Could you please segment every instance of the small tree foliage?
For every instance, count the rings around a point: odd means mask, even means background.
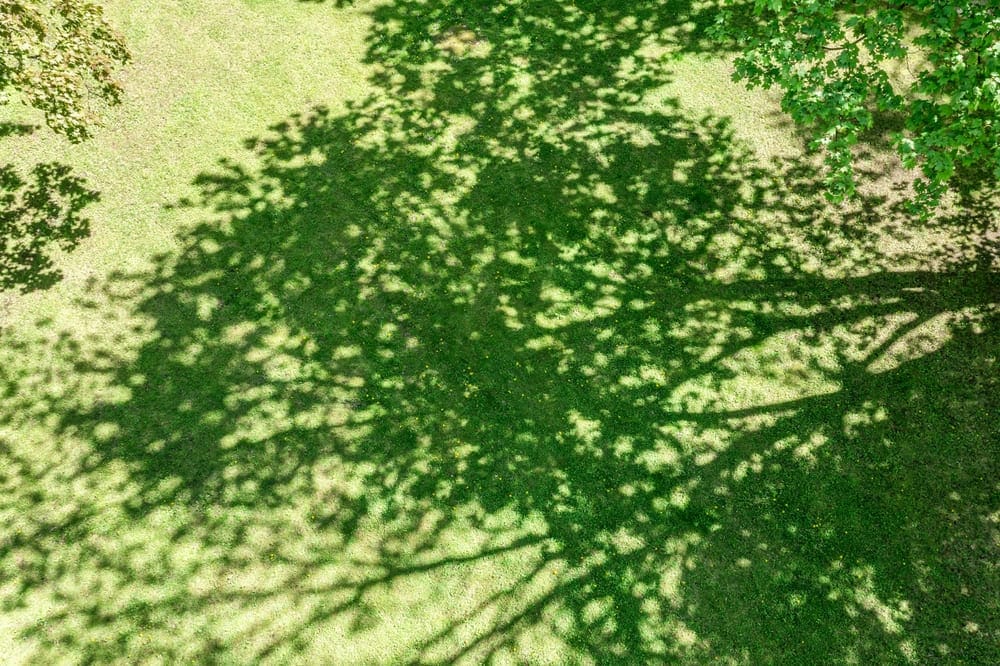
[[[85,0],[0,0],[0,102],[7,101],[9,93],[17,92],[23,101],[44,113],[48,126],[75,142],[88,138],[93,124],[95,103],[117,104],[123,91],[113,75],[118,67],[128,61],[129,53],[121,38],[106,21],[100,7]]]

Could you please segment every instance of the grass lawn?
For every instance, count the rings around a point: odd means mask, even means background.
[[[322,2],[207,0],[113,0],[107,9],[134,52],[122,79],[128,95],[89,142],[71,147],[14,106],[0,120],[0,166],[58,162],[66,226],[40,231],[29,265],[0,270],[0,653],[3,663],[643,664],[1000,663],[1000,219],[988,196],[954,204],[930,224],[908,220],[897,207],[907,180],[872,136],[862,160],[872,175],[863,202],[827,205],[816,166],[768,94],[747,92],[729,80],[728,54],[712,52],[701,31],[715,17],[686,1]]]

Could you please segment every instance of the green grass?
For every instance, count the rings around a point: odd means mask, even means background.
[[[891,160],[872,147],[865,164],[878,174],[862,203],[832,208],[821,196],[820,175],[768,95],[746,92],[729,80],[726,55],[706,52],[697,8],[678,3],[440,3],[316,4],[214,2],[116,2],[108,9],[135,52],[123,79],[129,98],[87,144],[69,147],[42,129],[3,138],[5,163],[64,163],[101,197],[84,208],[90,231],[70,253],[44,247],[57,279],[46,289],[24,281],[0,293],[0,650],[6,663],[921,663],[993,663],[1000,660],[1000,522],[996,214],[989,204],[957,206],[925,226],[898,213]]]

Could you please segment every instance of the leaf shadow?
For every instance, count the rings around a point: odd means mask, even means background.
[[[5,543],[0,560],[14,576],[17,599],[54,588],[53,610],[31,627],[42,657],[69,654],[85,662],[131,659],[465,663],[558,661],[572,663],[813,663],[951,658],[989,662],[996,656],[997,423],[997,275],[995,266],[964,256],[915,255],[919,268],[899,268],[882,250],[881,218],[895,219],[891,200],[834,209],[816,195],[817,174],[807,159],[764,163],[735,138],[726,118],[693,115],[663,93],[677,19],[659,3],[529,3],[500,7],[393,2],[374,8],[369,54],[378,91],[341,113],[315,107],[246,142],[246,153],[195,179],[202,196],[180,204],[205,213],[149,271],[114,276],[92,297],[131,311],[131,324],[95,341],[64,331],[51,352],[78,377],[104,387],[90,402],[57,390],[32,405],[64,437],[85,440],[78,479],[113,478],[118,519],[148,537],[139,544],[108,537],[87,501],[66,510],[62,522],[39,519]],[[36,465],[8,462],[15,493],[30,493],[46,479]],[[32,380],[8,371],[7,397]],[[336,642],[386,645],[383,652],[342,647]]]

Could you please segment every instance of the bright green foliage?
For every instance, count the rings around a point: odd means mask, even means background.
[[[25,102],[43,112],[49,127],[75,142],[87,138],[93,121],[92,102],[96,100],[113,105],[120,100],[121,88],[114,78],[115,68],[129,59],[129,53],[121,39],[105,20],[100,7],[85,0],[0,0],[0,103],[11,89],[19,92]]]
[[[923,176],[917,183],[917,207],[923,210],[936,203],[958,170],[1000,175],[1000,11],[994,0],[901,0],[893,3],[879,0],[755,0],[723,11],[716,28],[718,35],[736,39],[741,49],[736,61],[736,77],[756,87],[777,86],[784,91],[783,108],[795,121],[814,131],[813,147],[825,151],[830,199],[839,200],[854,193],[855,181],[851,150],[861,133],[873,127],[875,110],[901,115],[904,129],[893,137],[907,168],[920,168]]]

